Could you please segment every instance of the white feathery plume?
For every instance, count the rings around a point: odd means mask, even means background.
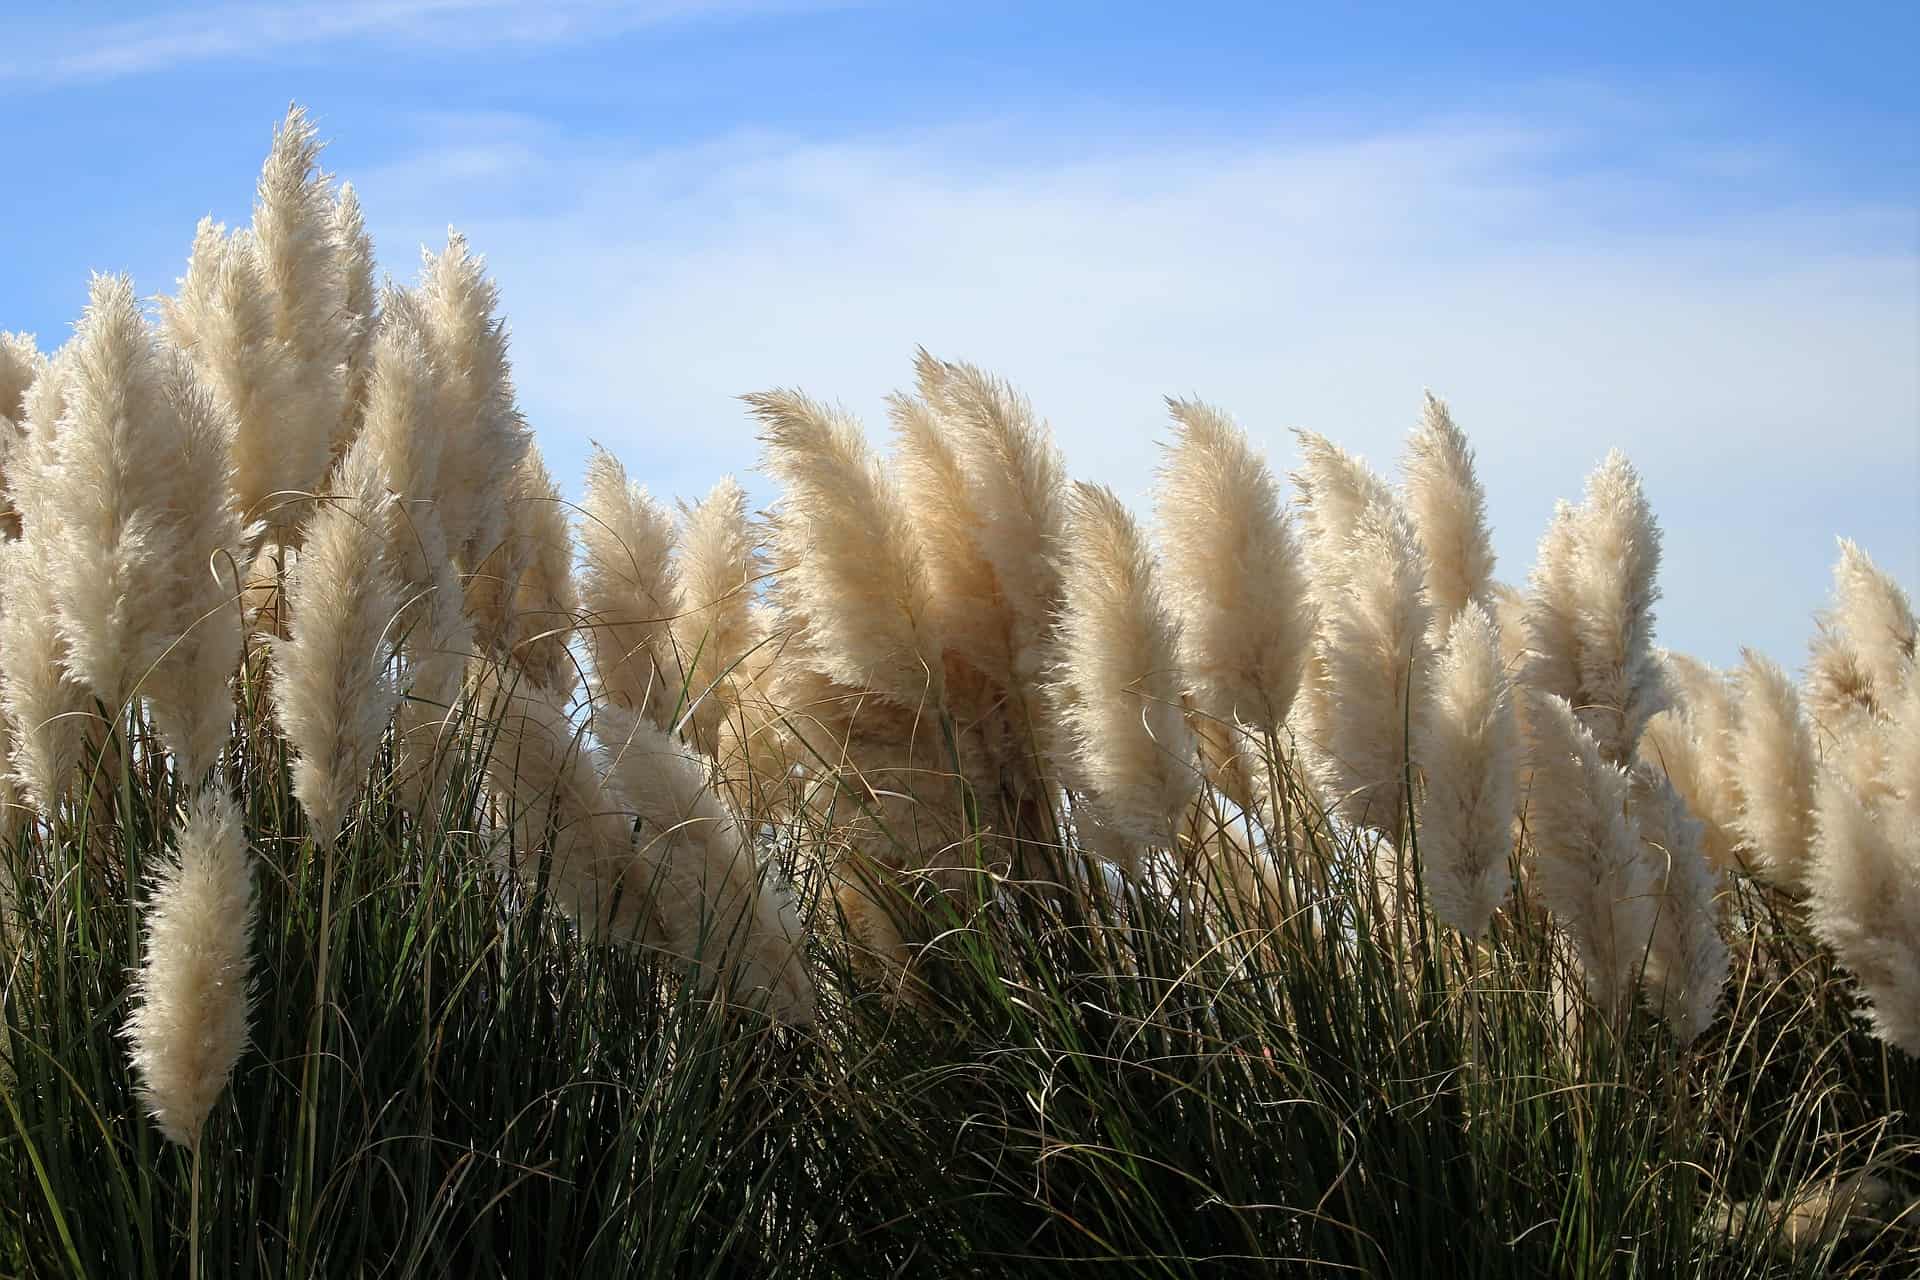
[[[343,304],[350,324],[344,355],[344,411],[334,436],[333,449],[336,456],[344,451],[360,428],[372,363],[372,345],[378,326],[378,295],[376,290],[374,250],[357,194],[351,183],[343,183],[334,204],[332,222],[343,291]]]
[[[924,398],[897,394],[889,398],[889,413],[894,429],[896,471],[903,501],[914,528],[928,577],[931,621],[949,653],[982,674],[990,686],[1002,690],[1013,687],[1013,633],[1016,621],[985,548],[986,518],[977,504],[973,481],[969,478],[954,429],[941,412]]]
[[[748,516],[746,491],[730,476],[722,478],[701,502],[684,510],[673,569],[680,609],[669,625],[674,647],[687,667],[694,739],[705,752],[717,754],[722,723],[741,704],[741,692],[750,682],[755,669],[754,650],[765,640],[763,615],[755,606],[755,586],[765,570],[758,540]]]
[[[1195,400],[1168,401],[1178,434],[1160,470],[1156,506],[1167,600],[1181,628],[1180,663],[1200,712],[1228,726],[1239,722],[1265,732],[1277,732],[1289,713],[1303,677],[1318,616],[1310,597],[1301,559],[1272,472],[1228,416]]]
[[[1589,482],[1582,510],[1582,559],[1576,580],[1577,626],[1581,643],[1581,713],[1610,759],[1623,763],[1631,759],[1645,720],[1665,706],[1666,694],[1651,642],[1661,537],[1637,474],[1622,454],[1614,450]]]
[[[773,554],[779,574],[775,590],[790,615],[807,619],[798,641],[808,665],[834,681],[906,707],[939,704],[943,680],[942,645],[932,626],[930,585],[918,541],[896,484],[851,418],[793,391],[779,390],[744,397],[762,426],[766,470],[783,484],[784,492],[773,522]]]
[[[232,414],[232,484],[242,511],[249,520],[259,520],[278,542],[294,538],[305,507],[287,496],[313,487],[326,463],[328,438],[297,434],[289,425],[298,419],[307,389],[295,359],[277,330],[272,297],[251,238],[245,233],[229,237],[221,225],[202,219],[177,299],[162,299],[162,312],[171,340],[191,357],[199,372]]]
[[[112,711],[122,706],[173,638],[164,630],[177,590],[179,476],[171,465],[155,465],[178,456],[181,427],[177,407],[167,391],[165,366],[126,277],[94,277],[88,308],[76,331],[75,352],[66,388],[67,407],[53,439],[54,463],[36,478],[33,540],[44,560],[57,624],[66,643],[68,668]]]
[[[303,531],[303,548],[287,585],[291,636],[275,645],[276,673],[272,694],[277,720],[296,756],[292,768],[293,790],[306,812],[317,841],[330,848],[363,781],[400,696],[387,674],[389,631],[404,603],[385,553],[388,495],[373,449],[364,440],[349,449],[332,479],[332,495],[316,505]]]
[[[709,980],[733,982],[749,998],[765,998],[769,1012],[782,1023],[803,1024],[813,1021],[814,991],[805,963],[804,942],[789,896],[756,865],[750,836],[711,790],[712,763],[692,754],[660,730],[623,709],[602,709],[601,726],[610,756],[608,779],[617,801],[641,820],[635,855],[654,869],[649,889],[668,951],[694,964]]]
[[[1808,673],[1808,701],[1814,717],[1826,733],[1844,737],[1857,717],[1883,717],[1913,676],[1916,629],[1915,617],[1908,594],[1852,540],[1840,539],[1831,607],[1820,615]]]
[[[244,642],[245,622],[238,597],[243,533],[230,482],[231,421],[184,356],[175,353],[167,365],[166,389],[180,432],[173,450],[160,463],[174,474],[175,534],[172,562],[157,567],[173,579],[166,614],[155,622],[171,640],[145,684],[161,734],[173,752],[179,774],[196,784],[213,766],[230,736],[234,710],[231,686]]]
[[[1651,891],[1657,916],[1646,949],[1645,979],[1650,1002],[1682,1043],[1690,1043],[1710,1025],[1728,969],[1728,950],[1718,931],[1715,899],[1719,880],[1701,850],[1702,823],[1690,815],[1683,797],[1656,768],[1643,762],[1635,766],[1631,776],[1634,817],[1652,875]]]
[[[11,496],[14,453],[24,448],[24,434],[27,428],[29,391],[49,367],[49,360],[40,354],[31,335],[0,332],[0,532],[15,539],[21,536],[21,518]]]
[[[567,512],[559,491],[537,448],[530,445],[517,474],[511,525],[514,538],[522,545],[522,565],[511,602],[513,652],[519,665],[536,684],[559,693],[571,692],[577,673],[569,648],[579,604],[572,573],[573,549]]]
[[[922,395],[950,428],[954,452],[967,478],[973,507],[979,518],[978,542],[1010,614],[1010,660],[1015,692],[1024,700],[1031,695],[1051,658],[1050,635],[1062,588],[1057,559],[1066,499],[1066,468],[1046,424],[1036,420],[1028,403],[1006,383],[968,364],[940,362],[922,349],[915,360]]]
[[[53,590],[35,538],[0,542],[0,706],[13,730],[12,775],[33,805],[44,815],[52,815],[62,794],[73,783],[91,710],[84,686],[72,676],[66,664],[66,645],[54,621]]]
[[[1134,840],[1166,847],[1198,787],[1194,740],[1181,706],[1178,665],[1179,628],[1161,598],[1150,550],[1125,505],[1107,488],[1079,483],[1069,500],[1062,571],[1063,593],[1058,642],[1060,651],[1058,714],[1073,751],[1072,782],[1087,791],[1103,821]]]
[[[494,790],[515,804],[515,870],[530,886],[545,877],[549,894],[589,937],[599,941],[637,941],[658,945],[665,935],[654,909],[652,867],[635,855],[631,817],[621,811],[602,780],[597,752],[558,702],[530,686],[503,686],[500,669],[488,665],[477,677],[476,696],[496,734],[484,770]]]
[[[1480,936],[1507,894],[1520,745],[1509,679],[1502,669],[1498,632],[1482,603],[1471,599],[1449,625],[1426,693],[1431,704],[1424,718],[1427,734],[1421,760],[1426,792],[1418,814],[1418,845],[1435,914],[1443,922],[1472,938]]]
[[[1546,905],[1574,945],[1590,990],[1600,1005],[1616,1013],[1624,1008],[1639,975],[1654,927],[1657,903],[1653,869],[1643,854],[1640,832],[1630,810],[1630,775],[1604,757],[1594,736],[1562,696],[1535,694],[1528,721],[1533,736],[1528,748],[1533,774],[1528,826],[1536,854],[1534,876]]]
[[[458,701],[473,644],[456,563],[433,496],[438,487],[443,453],[447,446],[445,424],[437,410],[440,388],[411,295],[398,290],[391,292],[372,346],[362,428],[355,445],[395,499],[382,505],[377,527],[402,605],[392,629],[405,661],[396,720],[395,786],[402,806],[418,817],[429,807],[439,776],[440,749],[448,716]]]
[[[1366,465],[1363,459],[1348,453],[1317,432],[1295,431],[1303,458],[1301,467],[1291,475],[1301,506],[1303,541],[1314,593],[1324,599],[1338,594],[1350,565],[1349,543],[1363,513],[1369,506],[1389,507],[1397,504],[1386,482]]]
[[[348,362],[361,314],[352,307],[330,178],[318,166],[323,144],[305,110],[294,107],[278,127],[258,182],[249,242],[272,310],[272,333],[294,370],[295,394],[279,406],[272,430],[273,445],[284,455],[289,489],[308,493],[318,488],[327,470],[348,404]]]
[[[1674,697],[1672,704],[1649,719],[1637,748],[1638,757],[1662,771],[1685,801],[1690,812],[1703,823],[1702,849],[1710,864],[1719,872],[1735,866],[1740,793],[1731,753],[1738,718],[1733,685],[1725,674],[1688,656],[1669,651],[1658,651],[1665,679]]]
[[[38,350],[33,335],[0,331],[0,416],[17,425],[25,421],[28,390],[47,366],[47,360]]]
[[[1817,765],[1811,727],[1803,714],[1796,685],[1776,663],[1748,648],[1738,675],[1738,711],[1725,748],[1726,759],[1738,772],[1739,809],[1734,822],[1748,863],[1773,883],[1789,888],[1802,887],[1814,835],[1814,789]]]
[[[1316,650],[1316,677],[1308,689],[1307,718],[1311,766],[1324,793],[1342,817],[1391,836],[1403,819],[1407,763],[1423,757],[1429,701],[1421,691],[1430,675],[1432,653],[1427,641],[1431,619],[1423,594],[1425,567],[1418,537],[1397,498],[1383,486],[1358,514],[1344,541],[1344,559],[1330,573],[1340,586],[1330,591],[1323,579],[1314,584],[1320,597],[1321,627]],[[1328,491],[1322,486],[1313,493],[1315,503]],[[1314,518],[1324,531],[1331,522]]]
[[[588,465],[578,529],[583,558],[578,594],[592,663],[594,694],[600,700],[644,715],[658,727],[671,731],[683,686],[679,662],[673,651],[668,627],[681,608],[669,563],[676,536],[671,514],[638,484],[629,481],[624,468],[609,452],[596,446]]]
[[[174,854],[163,866],[145,911],[146,948],[135,986],[136,1006],[125,1028],[144,1103],[167,1139],[192,1149],[199,1145],[206,1120],[248,1043],[250,949],[255,907],[252,872],[238,807],[222,788],[212,787],[195,793],[182,816]]]
[[[468,577],[466,606],[480,650],[509,659],[527,678],[561,696],[571,691],[575,674],[567,647],[578,602],[571,574],[572,546],[565,507],[536,445],[530,445],[512,479],[503,536],[488,558]]]
[[[11,773],[37,809],[49,816],[74,776],[92,706],[84,686],[73,676],[66,660],[67,645],[56,624],[53,587],[41,548],[55,530],[58,514],[48,509],[49,477],[58,467],[56,444],[66,405],[66,386],[74,361],[75,344],[69,343],[40,372],[24,398],[28,429],[18,451],[9,459],[8,497],[22,519],[22,539],[0,542],[0,707],[13,729]]]
[[[1495,559],[1486,518],[1484,490],[1476,475],[1473,452],[1464,434],[1453,422],[1446,405],[1429,392],[1425,397],[1421,421],[1409,439],[1403,465],[1407,505],[1427,557],[1427,597],[1434,614],[1435,637],[1444,636],[1454,617],[1472,603],[1490,606]]]
[[[1908,779],[1907,804],[1900,805],[1883,795],[1877,802],[1859,794],[1840,770],[1822,768],[1815,792],[1816,836],[1806,875],[1813,929],[1855,976],[1871,1003],[1870,1016],[1876,1035],[1911,1055],[1920,1056],[1920,938],[1915,922],[1920,920],[1920,821],[1916,821],[1915,779]]]
[[[499,317],[497,288],[485,275],[483,259],[471,253],[463,236],[450,232],[446,249],[440,254],[425,253],[420,285],[409,298],[409,308],[421,329],[440,382],[436,411],[447,435],[433,495],[447,539],[464,570],[470,573],[496,549],[505,534],[507,494],[532,438],[516,404],[507,351],[508,336],[504,320]]]
[[[1525,679],[1533,688],[1564,698],[1574,706],[1608,759],[1621,765],[1631,761],[1647,720],[1667,704],[1669,694],[1651,643],[1661,536],[1633,466],[1616,449],[1588,479],[1584,501],[1578,509],[1562,505],[1542,542],[1531,582],[1531,657]]]

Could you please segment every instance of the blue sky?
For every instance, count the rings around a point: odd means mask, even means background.
[[[57,344],[80,309],[89,270],[131,271],[143,293],[171,291],[199,216],[243,222],[271,128],[291,100],[308,105],[331,140],[326,163],[361,189],[385,268],[403,279],[452,223],[486,253],[505,295],[523,401],[556,473],[576,484],[589,439],[608,444],[659,493],[696,495],[724,471],[750,476],[756,449],[735,394],[788,383],[848,404],[880,434],[884,393],[907,382],[914,344],[993,367],[1023,387],[1056,429],[1074,470],[1145,504],[1167,394],[1199,394],[1233,411],[1283,470],[1294,462],[1290,427],[1312,427],[1388,466],[1427,386],[1447,398],[1479,448],[1504,578],[1522,580],[1556,497],[1572,497],[1611,444],[1638,463],[1667,533],[1660,640],[1725,665],[1746,642],[1797,665],[1841,534],[1853,536],[1910,588],[1920,584],[1920,80],[1910,69],[1920,30],[1914,6],[1609,6],[1601,18],[1557,6],[702,3],[488,0],[338,0],[330,5],[0,5],[0,106],[9,122],[0,233],[0,324]]]

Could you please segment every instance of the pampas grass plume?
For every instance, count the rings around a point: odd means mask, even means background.
[[[602,709],[599,724],[610,754],[608,781],[619,802],[641,820],[634,856],[649,868],[644,886],[664,934],[665,947],[714,982],[731,982],[748,999],[765,999],[769,1013],[785,1024],[806,1024],[813,1019],[814,993],[805,963],[803,938],[789,897],[757,867],[749,832],[725,809],[711,788],[712,766],[648,723],[619,709]]]
[[[402,606],[402,597],[384,553],[387,492],[372,450],[364,441],[349,449],[332,482],[333,494],[317,506],[304,528],[303,551],[287,585],[291,637],[276,644],[277,670],[271,694],[277,719],[296,756],[292,766],[293,788],[321,845],[331,846],[374,757],[400,696],[387,673],[388,633]]]
[[[1475,472],[1474,455],[1463,432],[1454,424],[1446,404],[1427,392],[1421,420],[1408,441],[1404,463],[1406,501],[1427,558],[1427,595],[1437,636],[1444,636],[1453,619],[1471,603],[1490,604],[1494,556],[1485,511],[1485,494]]]
[[[248,1042],[250,944],[255,908],[251,868],[237,804],[218,787],[201,790],[188,803],[177,835],[177,852],[162,870],[146,908],[146,948],[135,986],[136,1007],[125,1027],[145,1104],[166,1138],[192,1149],[199,1145],[206,1120]]]
[[[1277,732],[1291,710],[1311,649],[1318,611],[1309,597],[1304,566],[1271,471],[1227,415],[1195,400],[1168,401],[1178,434],[1160,470],[1156,506],[1166,597],[1180,627],[1180,661],[1201,711],[1229,725],[1239,722],[1269,733]]]
[[[1563,697],[1536,694],[1529,715],[1532,774],[1528,821],[1536,852],[1535,882],[1558,924],[1573,942],[1590,991],[1601,1006],[1618,1013],[1630,997],[1652,934],[1658,902],[1652,869],[1642,854],[1640,832],[1630,813],[1630,775],[1604,757],[1596,738]]]
[[[1073,750],[1072,780],[1090,792],[1102,819],[1128,837],[1165,847],[1198,786],[1194,739],[1181,708],[1178,666],[1179,629],[1161,597],[1149,548],[1125,505],[1106,487],[1079,484],[1070,498],[1063,562],[1063,599],[1059,630],[1061,718]]]
[[[1738,774],[1739,811],[1734,821],[1749,863],[1774,883],[1792,889],[1803,885],[1814,833],[1814,792],[1817,764],[1811,727],[1803,713],[1796,685],[1778,665],[1752,649],[1746,649],[1738,676],[1738,710],[1725,755]]]
[[[1497,628],[1481,603],[1471,600],[1450,624],[1430,684],[1431,707],[1425,718],[1427,737],[1421,763],[1427,789],[1419,813],[1419,848],[1436,917],[1470,937],[1479,937],[1508,892],[1516,782],[1520,746],[1509,681],[1502,669]]]
[[[1045,423],[1037,419],[1027,401],[1004,381],[968,364],[938,361],[922,349],[915,360],[921,394],[950,430],[953,452],[966,478],[971,506],[977,514],[979,551],[992,569],[1008,614],[1011,672],[1017,694],[1024,698],[1033,692],[1051,659],[1050,636],[1062,589],[1058,560],[1066,500],[1066,467]]]
[[[924,560],[896,483],[868,446],[857,423],[795,391],[779,390],[744,397],[762,426],[766,468],[786,489],[773,524],[773,552],[779,574],[776,590],[793,616],[806,618],[801,640],[808,664],[832,680],[907,707],[938,702],[943,678],[942,645],[932,626],[930,586]]]
[[[1859,795],[1839,770],[1822,769],[1815,792],[1816,836],[1806,875],[1813,929],[1857,979],[1871,1003],[1870,1016],[1876,1035],[1910,1054],[1920,1057],[1920,940],[1914,925],[1920,918],[1920,822]]]
[[[642,486],[629,481],[624,468],[609,452],[596,446],[588,465],[578,529],[583,558],[578,590],[597,698],[646,715],[658,728],[671,729],[682,686],[679,662],[674,656],[667,628],[681,609],[670,566],[676,532],[671,516]]]

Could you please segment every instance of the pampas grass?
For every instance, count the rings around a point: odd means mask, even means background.
[[[1464,433],[1454,424],[1446,404],[1429,393],[1425,397],[1421,421],[1409,438],[1404,463],[1406,504],[1418,532],[1427,562],[1427,595],[1436,635],[1445,635],[1454,618],[1472,604],[1491,606],[1492,575],[1495,563],[1485,512],[1485,494],[1474,470],[1474,455]]]
[[[1814,791],[1817,763],[1814,739],[1795,686],[1778,664],[1748,648],[1738,675],[1738,712],[1724,758],[1738,774],[1738,811],[1735,821],[1747,862],[1772,881],[1791,890],[1803,885],[1813,839]]]
[[[1629,811],[1630,775],[1605,757],[1596,738],[1564,698],[1537,694],[1530,713],[1532,777],[1527,827],[1537,854],[1533,872],[1542,898],[1574,946],[1589,989],[1602,1008],[1617,1013],[1625,1008],[1641,972],[1659,907],[1655,873],[1643,855],[1640,829]]]
[[[1167,600],[1180,625],[1180,667],[1191,683],[1196,704],[1204,713],[1226,724],[1242,723],[1271,735],[1285,723],[1303,677],[1318,616],[1308,591],[1305,568],[1273,476],[1239,428],[1222,412],[1194,400],[1168,401],[1178,432],[1160,471],[1156,510]]]
[[[584,559],[578,586],[595,696],[618,707],[643,714],[658,727],[671,730],[678,715],[682,683],[668,628],[681,609],[671,572],[671,553],[677,535],[670,514],[640,486],[629,481],[623,467],[609,452],[596,448],[589,462],[578,530]]]
[[[1617,450],[1589,477],[1581,506],[1561,505],[1542,543],[1532,576],[1529,612],[1532,655],[1524,678],[1530,686],[1566,700],[1577,709],[1605,758],[1619,765],[1631,762],[1647,721],[1667,705],[1670,695],[1651,643],[1661,538],[1635,469]]]
[[[806,663],[824,677],[851,688],[864,688],[905,708],[939,701],[943,679],[940,640],[933,630],[927,571],[896,483],[872,453],[853,420],[794,391],[773,391],[745,397],[761,426],[767,470],[784,484],[787,493],[773,521],[772,554],[780,573],[778,593],[789,616],[802,622],[795,642]]]
[[[291,784],[321,845],[331,846],[362,784],[400,697],[387,671],[392,628],[403,600],[384,553],[388,495],[373,450],[364,443],[349,450],[334,478],[334,493],[317,505],[302,534],[303,552],[287,586],[291,636],[274,647],[277,669],[272,691],[276,719],[295,753]]]
[[[1150,550],[1130,514],[1111,490],[1081,483],[1072,491],[1066,528],[1057,697],[1060,719],[1073,749],[1067,776],[1086,792],[1105,823],[1140,843],[1166,847],[1198,785],[1194,738],[1182,712],[1178,679],[1179,627],[1162,599]]]
[[[134,989],[137,1005],[126,1026],[133,1063],[141,1075],[141,1097],[164,1136],[190,1149],[199,1147],[207,1119],[248,1043],[250,946],[254,913],[252,874],[238,808],[223,790],[211,788],[196,792],[181,817],[174,859],[159,872],[146,911],[146,956]]]
[[[1449,624],[1430,688],[1431,705],[1423,719],[1429,733],[1423,754],[1424,797],[1418,813],[1419,848],[1436,917],[1470,937],[1480,937],[1507,894],[1520,741],[1510,680],[1502,669],[1496,625],[1480,603],[1471,600]]]
[[[764,526],[732,479],[670,512],[603,450],[590,460],[576,526],[517,408],[498,293],[457,232],[410,286],[380,291],[359,199],[320,171],[312,122],[296,110],[277,132],[249,228],[204,225],[157,331],[122,280],[101,277],[74,340],[47,359],[26,339],[0,338],[0,466],[13,519],[0,539],[0,752],[22,795],[0,788],[0,1208],[0,1271],[161,1276],[205,1259],[210,1271],[494,1273],[537,1259],[575,1274],[870,1274],[1131,1261],[1185,1275],[1204,1257],[1409,1274],[1465,1256],[1498,1274],[1602,1273],[1629,1242],[1643,1270],[1768,1272],[1777,1243],[1831,1274],[1909,1273],[1920,1246],[1890,1215],[1872,1241],[1801,1223],[1848,1172],[1870,1170],[1891,1205],[1913,1157],[1920,956],[1920,688],[1906,591],[1846,543],[1805,686],[1753,651],[1731,677],[1653,646],[1659,534],[1636,471],[1615,453],[1553,518],[1524,595],[1494,581],[1486,502],[1465,434],[1429,396],[1397,488],[1324,437],[1300,434],[1296,510],[1226,409],[1181,399],[1154,495],[1155,542],[1111,489],[1072,485],[1047,427],[1003,378],[919,351],[883,457],[847,414],[791,390],[748,396],[776,494]]]

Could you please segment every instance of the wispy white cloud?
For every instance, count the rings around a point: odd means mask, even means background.
[[[264,56],[297,47],[310,48],[358,40],[376,40],[448,48],[560,42],[688,20],[820,7],[814,0],[329,0],[325,3],[261,3],[182,7],[116,23],[87,24],[71,21],[85,10],[66,9],[62,23],[11,21],[7,52],[0,56],[0,81],[55,83],[98,81],[185,65]]]

